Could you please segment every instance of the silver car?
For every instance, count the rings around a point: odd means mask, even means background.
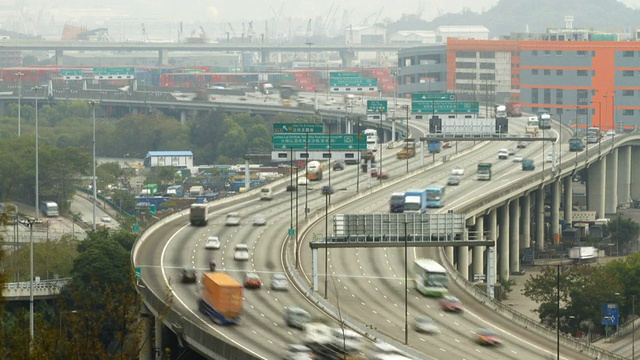
[[[271,279],[271,289],[277,291],[287,291],[288,289],[288,280],[285,275],[286,274],[279,273],[278,274],[274,274]]]
[[[434,320],[426,316],[416,316],[415,319],[414,327],[417,332],[425,333],[429,333],[431,334],[439,332],[439,328]]]
[[[253,225],[256,226],[265,226],[267,221],[265,216],[261,214],[258,214],[254,216],[253,221]]]
[[[456,175],[451,175],[448,179],[447,184],[449,185],[456,186],[460,184],[460,176]]]

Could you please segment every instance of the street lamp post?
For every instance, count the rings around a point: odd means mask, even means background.
[[[381,108],[380,113],[380,139],[380,158],[379,163],[378,174],[382,173],[383,151],[384,131],[382,125],[383,114],[383,110]]]
[[[409,147],[408,142],[410,138],[409,117],[409,105],[404,105],[406,118],[406,135],[407,147],[408,145]],[[409,156],[407,156],[406,161],[406,171],[408,174],[409,170]],[[415,145],[414,147],[414,152],[415,150]]]
[[[556,321],[556,326],[557,330],[556,334],[557,346],[557,360],[560,360],[560,269],[561,265],[556,265],[557,267],[557,298]]]
[[[34,253],[33,230],[33,226],[35,221],[29,218],[28,224],[30,231],[30,289],[29,293],[30,301],[30,331],[31,347],[33,346],[34,336],[34,302],[33,289],[34,283],[33,285],[34,275]]]
[[[96,127],[95,108],[98,102],[94,100],[89,101],[89,103],[92,107],[93,133],[92,145],[93,149],[93,179],[92,183],[93,197],[93,219],[92,228],[94,232],[96,229],[96,206],[97,196],[96,165]]]
[[[338,189],[332,190],[325,192],[325,242],[325,269],[324,298],[327,299],[328,295],[328,245],[328,207],[330,203],[329,201],[330,197],[331,191],[343,191],[348,190],[345,188]]]
[[[631,318],[632,322],[632,360],[635,360],[635,299],[636,295],[631,295],[632,299],[632,314]]]
[[[21,96],[22,80],[21,80],[25,73],[19,72],[15,74],[18,78],[19,82],[18,97],[18,137],[22,136],[21,135]]]
[[[38,122],[38,92],[43,86],[34,86],[33,89],[35,92],[35,137],[36,167],[35,190],[35,210],[36,218],[38,221],[40,216],[39,203],[39,145]]]

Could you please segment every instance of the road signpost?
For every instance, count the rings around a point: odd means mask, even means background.
[[[82,80],[82,70],[80,69],[60,69],[60,74],[64,80]]]
[[[367,100],[367,112],[382,113],[386,113],[388,104],[387,100]]]
[[[332,92],[373,92],[378,90],[378,78],[367,78],[362,76],[362,73],[358,72],[330,72],[329,83],[331,93]]]
[[[412,102],[412,113],[479,113],[479,102],[459,102],[444,100],[431,100],[429,101],[416,101]]]
[[[108,68],[102,67],[93,68],[94,79],[100,80],[101,79],[109,80],[114,79],[135,79],[135,69],[127,67]]]
[[[455,102],[457,98],[455,94],[447,93],[416,93],[412,95],[412,102],[428,101],[437,100],[446,101],[450,101]]]
[[[617,304],[611,303],[603,303],[601,306],[602,311],[601,312],[602,319],[601,320],[601,325],[619,325],[619,309]]]

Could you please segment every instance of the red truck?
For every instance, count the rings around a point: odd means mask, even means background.
[[[521,104],[519,101],[515,101],[511,100],[513,101],[508,102],[506,106],[507,108],[507,115],[510,117],[521,117],[522,115],[522,111]]]

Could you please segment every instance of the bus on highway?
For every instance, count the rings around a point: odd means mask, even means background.
[[[317,181],[322,180],[323,176],[323,164],[318,161],[310,161],[307,165],[307,169],[306,176],[308,180],[313,181]]]
[[[57,203],[50,201],[42,201],[40,204],[40,209],[43,214],[47,217],[55,217],[59,216],[59,211]]]
[[[367,129],[363,131],[363,133],[366,137],[366,142],[367,146],[366,150],[371,151],[377,151],[378,147],[378,137],[377,130],[373,129]]]
[[[587,130],[586,142],[589,144],[592,143],[598,143],[601,137],[600,129],[597,127],[589,127]]]
[[[441,185],[433,185],[426,188],[426,197],[427,199],[426,204],[428,208],[436,208],[443,207],[444,203],[445,187]]]
[[[435,261],[431,259],[416,259],[414,263],[414,277],[417,291],[426,296],[439,297],[444,296],[447,292],[447,273],[445,268]]]

